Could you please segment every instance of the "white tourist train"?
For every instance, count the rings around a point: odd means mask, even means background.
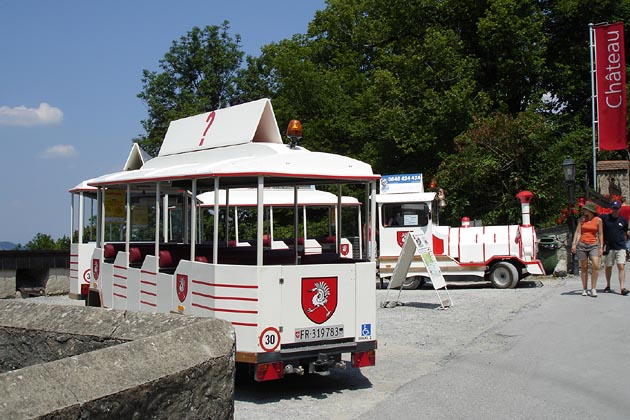
[[[277,379],[291,373],[328,373],[331,368],[371,366],[375,364],[376,328],[375,256],[367,251],[376,249],[372,237],[367,244],[362,237],[362,220],[369,221],[369,229],[374,232],[376,185],[380,178],[367,163],[334,154],[311,152],[295,144],[301,133],[291,132],[291,145],[283,143],[269,99],[256,101],[171,122],[158,157],[142,163],[139,168],[106,175],[88,181],[86,186],[96,189],[96,240],[91,258],[88,303],[116,309],[177,313],[226,319],[233,325],[236,333],[236,361],[249,364],[257,381]],[[299,196],[314,187],[332,189],[337,202],[330,231],[318,243],[320,248],[312,249],[303,222],[300,230]],[[271,204],[274,188],[291,191],[294,220],[290,237],[273,237],[265,218],[265,203]],[[246,246],[230,227],[229,210],[244,187],[256,193],[256,207],[252,210],[256,232]],[[344,187],[362,192],[364,206],[343,198]],[[358,218],[346,217],[342,208],[347,205],[357,207]],[[346,221],[355,226],[355,233],[344,241]],[[200,195],[204,198],[202,208],[196,204]]]

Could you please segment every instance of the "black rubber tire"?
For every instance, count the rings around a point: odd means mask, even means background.
[[[504,260],[493,265],[488,275],[490,281],[494,288],[501,289],[513,288],[518,284],[519,278],[518,271],[514,265]]]
[[[403,283],[402,285],[402,289],[405,290],[414,290],[422,286],[425,282],[424,278],[421,276],[413,276],[411,277],[407,277]]]

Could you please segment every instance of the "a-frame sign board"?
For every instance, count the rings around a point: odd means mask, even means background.
[[[390,289],[399,288],[398,299],[402,291],[402,285],[408,273],[411,263],[416,252],[418,250],[429,275],[433,286],[435,290],[442,308],[453,306],[452,300],[446,286],[446,282],[430,246],[423,232],[416,233],[408,233],[405,237],[402,249],[388,287],[388,295]],[[439,291],[442,288],[446,293],[446,298],[442,298]],[[385,303],[380,306],[392,306]]]

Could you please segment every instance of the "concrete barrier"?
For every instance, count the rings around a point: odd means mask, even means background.
[[[6,270],[0,269],[0,299],[11,298],[15,298],[17,289],[16,284],[16,270]]]
[[[45,295],[67,295],[70,289],[69,270],[65,268],[51,268],[44,270],[40,270],[39,276],[41,278],[37,285],[44,289],[38,290]],[[22,297],[19,291],[22,285],[17,270],[0,270],[0,299]]]
[[[45,291],[45,295],[67,295],[70,291],[70,284],[69,273],[67,269],[59,268],[50,268],[48,271],[48,278],[46,282]]]
[[[15,250],[11,251],[0,251],[0,298],[15,298],[17,290],[22,297],[34,295],[60,295],[69,293],[70,273],[69,261],[70,255],[68,251],[42,250]]]
[[[232,419],[234,410],[234,331],[230,324],[222,320],[188,317],[172,314],[150,314],[72,306],[39,305],[23,300],[0,300],[0,393],[0,419],[132,419]]]

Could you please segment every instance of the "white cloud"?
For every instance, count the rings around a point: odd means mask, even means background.
[[[58,124],[63,120],[63,113],[59,108],[53,107],[46,103],[40,103],[39,108],[28,108],[24,106],[19,106],[12,108],[5,106],[0,106],[0,126],[17,126],[28,127],[37,125]]]
[[[78,156],[76,149],[71,145],[56,145],[48,148],[43,152],[42,151],[41,157],[46,158],[69,158]]]

